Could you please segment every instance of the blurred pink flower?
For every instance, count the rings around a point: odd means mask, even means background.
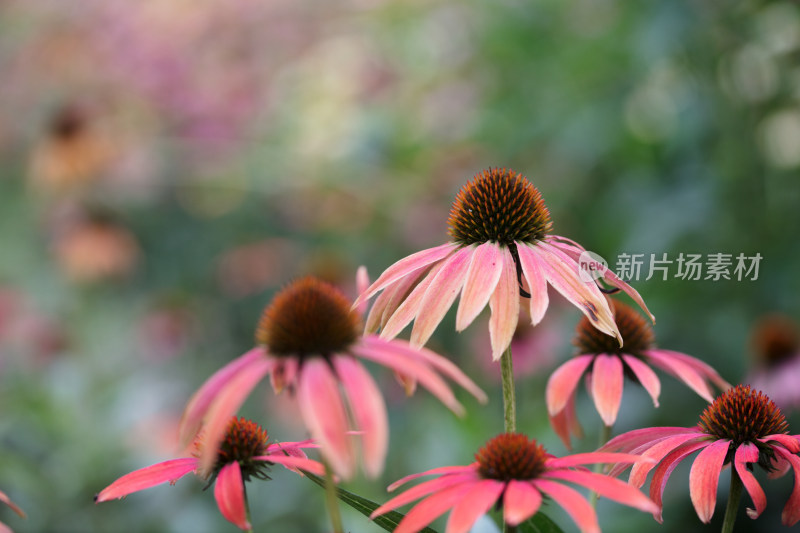
[[[624,348],[620,347],[614,338],[599,331],[584,317],[578,324],[574,341],[578,354],[554,371],[547,383],[546,398],[551,424],[566,446],[570,448],[570,431],[580,436],[580,431],[575,414],[574,399],[580,378],[586,373],[588,388],[597,410],[606,426],[611,426],[615,423],[622,399],[624,379],[626,375],[643,386],[657,408],[661,385],[659,379],[647,363],[672,374],[709,402],[713,401],[714,397],[708,382],[712,382],[722,389],[731,387],[713,368],[696,358],[677,352],[654,348],[655,337],[649,325],[635,310],[623,303],[611,299],[615,322],[625,342]]]
[[[447,533],[466,533],[478,518],[490,510],[496,504],[502,507],[505,524],[516,526],[533,516],[539,509],[545,497],[553,500],[565,510],[583,532],[600,532],[595,510],[580,493],[561,483],[568,482],[588,488],[608,498],[644,511],[657,512],[657,505],[632,486],[611,477],[588,471],[580,465],[599,463],[638,462],[642,458],[635,455],[593,452],[558,458],[547,453],[543,447],[523,434],[505,433],[492,438],[475,455],[476,462],[466,466],[447,466],[408,476],[389,486],[389,492],[415,478],[430,475],[439,475],[396,496],[375,510],[370,517],[374,518],[420,498],[426,497],[408,512],[397,527],[395,533],[415,532],[425,527],[448,510],[452,509],[447,525]]]
[[[751,347],[755,361],[746,381],[755,388],[764,392],[783,410],[795,410],[800,408],[800,389],[797,385],[800,381],[800,334],[793,319],[780,314],[769,314],[758,321],[752,334]]]
[[[494,361],[498,359],[510,343],[518,321],[520,294],[530,298],[531,323],[535,325],[540,322],[548,306],[547,283],[551,285],[584,313],[596,328],[623,341],[604,296],[593,280],[585,281],[581,278],[578,258],[585,250],[573,241],[549,234],[551,227],[550,214],[538,190],[523,176],[507,169],[490,169],[479,174],[460,190],[451,209],[449,223],[452,242],[415,253],[390,266],[359,299],[368,299],[382,291],[369,313],[367,331],[381,330],[382,338],[393,338],[414,319],[414,324],[410,338],[412,346],[424,346],[460,292],[461,298],[456,317],[456,330],[461,331],[472,322],[488,303],[491,310],[489,327]],[[649,314],[640,294],[606,268],[601,274],[604,280],[627,293]]]
[[[703,413],[696,428],[659,427],[634,430],[615,437],[599,450],[606,452],[618,451],[639,454],[654,461],[634,464],[629,480],[630,485],[641,487],[650,471],[657,466],[650,484],[650,497],[660,506],[655,518],[662,523],[661,505],[664,487],[676,466],[691,453],[701,450],[694,461],[690,473],[690,497],[700,520],[706,524],[710,521],[715,508],[719,476],[722,468],[734,463],[735,471],[731,475],[738,475],[756,508],[747,510],[748,517],[756,519],[766,507],[766,495],[751,471],[756,463],[769,473],[770,478],[783,476],[791,467],[794,471],[794,488],[782,512],[782,523],[791,526],[800,521],[800,459],[796,455],[800,450],[800,435],[788,436],[788,425],[779,408],[766,396],[748,386],[738,385],[720,395]],[[616,475],[626,469],[626,464],[612,469],[612,475]]]
[[[10,508],[18,515],[23,518],[27,518],[25,514],[15,503],[13,503],[10,499],[4,492],[0,491],[0,501]],[[11,529],[6,525],[0,521],[0,533],[13,533]]]
[[[268,444],[268,434],[257,424],[247,419],[234,417],[227,422],[224,438],[214,450],[213,456],[215,461],[209,476],[211,482],[215,482],[214,496],[221,513],[229,521],[244,531],[251,529],[247,514],[247,504],[244,491],[244,483],[252,477],[259,479],[268,479],[267,473],[272,464],[280,464],[301,474],[303,470],[319,475],[324,475],[324,467],[321,463],[307,458],[302,448],[317,447],[310,441],[274,443]],[[113,499],[119,499],[136,492],[167,482],[174,484],[178,479],[191,472],[199,474],[199,456],[208,445],[201,435],[195,442],[195,452],[189,457],[170,460],[135,471],[118,479],[95,496],[95,502],[99,503]]]
[[[186,407],[180,433],[184,442],[191,438],[204,422],[204,433],[211,449],[222,437],[225,422],[241,405],[256,385],[269,373],[276,394],[285,388],[296,394],[303,421],[334,471],[345,479],[354,474],[357,454],[349,435],[352,423],[361,438],[361,454],[366,474],[374,478],[382,471],[388,444],[388,425],[386,409],[381,392],[358,358],[369,360],[393,369],[410,392],[418,381],[459,416],[464,411],[440,373],[450,378],[483,402],[485,394],[449,360],[429,350],[412,348],[406,342],[383,340],[374,335],[360,335],[360,315],[338,289],[315,278],[309,277],[295,281],[277,294],[263,314],[256,333],[257,347],[231,362],[208,379],[194,395]],[[200,469],[206,472],[213,462],[213,454],[207,450],[201,457]]]

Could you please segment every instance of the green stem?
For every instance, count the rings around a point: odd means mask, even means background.
[[[604,424],[600,434],[598,448],[599,448],[606,444],[610,439],[612,432],[612,426],[608,426]],[[595,508],[597,503],[598,498],[598,494],[592,490],[589,495],[589,501],[592,507]],[[593,470],[596,474],[597,473],[601,472],[603,468],[603,464],[598,463],[594,465]]]
[[[511,347],[510,344],[501,357],[500,361],[501,367],[504,411],[504,428],[506,433],[511,433],[516,432],[516,417],[515,390]]]
[[[343,529],[336,491],[336,486],[330,466],[325,462],[325,482],[326,502],[334,533],[343,533]]]
[[[251,524],[251,528],[245,531],[245,533],[253,533],[252,523],[250,510],[248,500],[246,488],[246,485],[243,481],[243,496],[247,522]]]
[[[735,468],[731,468],[731,475],[729,495],[722,528],[722,533],[732,533],[742,493],[743,484],[738,473]]]

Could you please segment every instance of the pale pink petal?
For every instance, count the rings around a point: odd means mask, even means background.
[[[411,291],[389,317],[384,320],[381,328],[380,337],[386,339],[394,338],[398,334],[416,317],[421,308],[423,299],[428,289],[433,281],[447,262],[443,261],[433,266],[428,273]]]
[[[656,319],[649,310],[638,292],[629,285],[623,281],[610,269],[606,269],[603,273],[603,279],[612,286],[620,289],[624,292],[640,306],[651,319],[654,324]],[[573,240],[558,236],[551,235],[546,238],[547,241],[571,257],[576,260],[586,250]],[[564,242],[557,242],[559,240]]]
[[[388,288],[379,294],[369,312],[365,326],[365,332],[375,332],[384,327],[389,319],[409,295],[412,290],[422,278],[426,276],[431,269],[426,268],[405,277]]]
[[[683,353],[669,350],[659,349],[662,354],[670,356],[685,363],[696,370],[700,375],[709,380],[719,387],[722,390],[726,390],[732,387],[732,385],[722,378],[715,369],[703,361]]]
[[[12,529],[4,523],[0,522],[0,533],[14,533]]]
[[[657,462],[661,461],[665,456],[684,444],[693,440],[698,441],[707,439],[708,435],[699,436],[692,434],[683,434],[681,435],[671,436],[651,445],[647,450],[642,453],[642,457],[652,459],[653,462],[641,462],[634,465],[631,471],[628,483],[636,487],[641,487],[644,483],[649,472],[655,467]]]
[[[475,484],[460,500],[453,508],[447,523],[445,533],[467,533],[478,518],[487,512],[495,503],[503,493],[506,483],[492,479],[483,479]]]
[[[319,443],[321,451],[335,472],[344,479],[350,479],[354,473],[355,461],[352,447],[347,433],[349,429],[346,412],[340,395],[337,381],[327,362],[321,358],[311,358],[304,362],[300,371],[297,398],[303,420],[313,439]]]
[[[539,509],[542,502],[542,495],[531,483],[526,481],[510,480],[503,496],[503,515],[505,523],[512,526],[516,526],[534,515]]]
[[[577,418],[575,407],[575,395],[571,395],[567,401],[564,409],[555,415],[549,417],[551,425],[554,431],[561,439],[567,449],[571,450],[571,442],[570,435],[573,434],[578,438],[583,438],[583,430]]]
[[[526,251],[519,253],[520,248],[528,248],[528,244],[518,243],[517,246],[518,254],[523,272],[528,284],[530,296],[530,309],[531,321],[534,326],[538,324],[544,316],[549,304],[549,299],[547,289],[547,278],[539,264],[535,255]]]
[[[1,501],[10,508],[18,515],[23,518],[26,518],[26,515],[22,509],[15,504],[3,491],[0,491],[0,501]]]
[[[101,502],[123,497],[135,492],[149,488],[165,482],[173,483],[178,479],[196,469],[199,461],[195,458],[181,458],[160,463],[140,469],[125,475],[115,481],[96,495],[95,502]]]
[[[432,475],[450,475],[472,473],[477,479],[477,463],[473,463],[470,465],[437,467],[426,471],[405,476],[391,484],[387,489],[390,493],[399,487],[408,482],[421,477]]]
[[[202,420],[211,404],[222,389],[226,387],[228,382],[243,368],[247,367],[255,360],[265,356],[265,349],[261,347],[256,347],[230,362],[215,373],[195,392],[185,408],[179,427],[179,439],[183,447],[193,440],[201,426]]]
[[[382,472],[388,447],[388,440],[389,434],[387,410],[382,395],[374,381],[365,368],[352,357],[339,355],[333,358],[333,365],[346,393],[351,412],[353,416],[356,427],[360,432],[364,468],[368,477],[375,478]]]
[[[399,494],[374,510],[370,516],[371,519],[398,508],[435,492],[438,492],[457,485],[465,484],[472,486],[479,482],[480,479],[474,471],[444,476],[426,481]]]
[[[793,454],[787,452],[779,447],[774,447],[775,453],[784,460],[790,463],[794,474],[794,486],[790,496],[782,512],[782,523],[787,526],[794,526],[800,519],[800,458]]]
[[[247,530],[251,529],[251,525],[247,517],[247,513],[244,494],[244,487],[239,463],[236,460],[223,466],[216,478],[214,493],[215,498],[220,511],[224,518],[238,527],[243,530]]]
[[[379,291],[385,288],[394,282],[428,265],[444,258],[459,246],[454,243],[446,243],[446,244],[417,252],[398,261],[385,270],[377,280],[371,285],[367,291],[359,296],[354,305],[356,307],[360,304],[362,300],[370,298]]]
[[[644,363],[637,358],[633,356],[623,354],[622,357],[625,363],[631,370],[634,374],[639,382],[652,398],[655,407],[659,406],[658,400],[661,388],[659,379],[649,366]]]
[[[619,357],[600,354],[595,357],[592,369],[592,395],[596,407],[605,425],[611,427],[615,423],[621,403],[624,382],[623,365]]]
[[[458,402],[450,388],[444,380],[425,363],[411,359],[399,357],[382,349],[362,343],[351,348],[353,352],[363,357],[393,369],[418,381],[457,415],[462,416],[464,412],[463,406]]]
[[[283,358],[273,358],[274,364],[270,372],[270,382],[275,394],[280,394],[287,385],[291,392],[296,385],[296,377],[299,364],[298,358],[290,357],[281,357]]]
[[[407,342],[400,340],[387,340],[371,335],[365,335],[360,342],[364,344],[379,349],[385,350],[400,357],[410,358],[425,362],[455,382],[466,390],[482,403],[485,403],[488,399],[485,393],[450,360],[424,347],[416,348],[411,347]]]
[[[662,350],[647,350],[642,353],[649,359],[651,363],[676,377],[687,385],[699,395],[710,403],[714,400],[713,395],[704,378],[697,370],[683,361],[673,357]]]
[[[623,453],[615,453],[595,451],[596,452],[579,453],[561,457],[555,457],[547,459],[546,463],[547,469],[560,469],[589,464],[614,463],[636,463],[641,461],[650,462],[654,462],[650,459],[638,455]]]
[[[456,317],[456,331],[462,331],[474,320],[487,304],[499,281],[503,265],[503,254],[499,245],[491,242],[486,242],[475,248],[468,268]]]
[[[617,338],[621,347],[623,342],[607,300],[598,288],[594,282],[584,282],[580,279],[578,263],[558,249],[544,242],[539,242],[535,247],[520,247],[520,256],[525,248],[538,257],[538,263],[551,285],[569,301],[579,308],[597,329]]]
[[[637,488],[617,479],[601,474],[583,471],[561,469],[546,472],[544,477],[568,481],[586,487],[602,496],[637,509],[653,513],[658,511],[659,507],[649,498],[642,493]]]
[[[718,482],[724,460],[729,448],[730,441],[726,439],[713,442],[700,452],[694,461],[690,471],[690,497],[700,520],[704,523],[708,523],[713,515],[716,503]]]
[[[674,435],[685,434],[693,434],[699,436],[707,435],[701,432],[696,428],[674,427],[656,427],[652,428],[646,428],[629,431],[611,439],[610,441],[600,448],[600,451],[630,451],[648,442],[655,442]]]
[[[758,462],[759,456],[759,451],[757,446],[749,442],[745,442],[738,446],[736,450],[734,460],[735,468],[744,486],[754,503],[755,509],[747,508],[747,514],[751,519],[755,519],[762,513],[766,506],[766,495],[752,473],[747,469],[747,463],[754,463]]]
[[[475,251],[474,247],[468,246],[459,250],[446,259],[442,267],[436,274],[426,291],[415,319],[410,338],[411,346],[423,346],[428,340],[462,289],[471,258]]]
[[[262,460],[281,465],[302,475],[302,471],[306,471],[319,476],[325,476],[325,468],[323,464],[317,461],[306,458],[287,455],[280,455],[272,454],[263,456],[256,456],[251,459],[256,460]]]
[[[595,358],[591,355],[580,355],[571,359],[555,370],[548,380],[546,387],[546,402],[549,414],[553,416],[563,410],[569,398],[573,395],[582,375]]]
[[[362,265],[357,269],[356,278],[356,285],[357,293],[359,298],[365,294],[370,285],[368,272],[366,267]],[[359,314],[363,315],[366,310],[367,303],[367,299],[363,298],[359,304],[355,308]]]
[[[794,436],[782,434],[773,434],[757,440],[766,443],[773,442],[777,442],[792,453],[796,453],[800,452],[800,439],[798,436]]]
[[[444,489],[429,496],[416,505],[408,512],[395,529],[393,533],[414,533],[425,527],[448,510],[457,504],[472,488],[476,482],[464,483]]]
[[[242,405],[249,394],[273,366],[273,360],[263,357],[252,359],[225,383],[224,387],[220,389],[215,399],[207,411],[203,433],[203,442],[200,459],[199,472],[204,476],[208,475],[216,460],[218,448],[231,419]]]
[[[315,443],[313,439],[306,439],[306,440],[295,442],[290,441],[284,442],[276,442],[272,443],[267,446],[267,453],[273,453],[284,452],[290,455],[301,457],[307,457],[301,448],[319,448],[319,445]]]
[[[703,448],[709,445],[709,441],[696,441],[684,445],[674,450],[664,458],[655,471],[650,483],[650,497],[659,507],[658,512],[654,513],[654,517],[659,523],[663,523],[662,513],[663,509],[663,504],[662,497],[665,486],[671,474],[677,466],[685,457],[699,449]]]
[[[571,488],[556,482],[539,478],[533,482],[534,486],[546,495],[550,497],[565,510],[570,517],[578,526],[581,532],[586,533],[600,533],[600,530],[595,510],[580,493]]]
[[[491,313],[489,324],[489,330],[492,349],[492,359],[497,362],[510,344],[517,326],[519,315],[519,286],[516,274],[516,268],[513,257],[508,247],[502,247],[502,272],[495,289],[490,298],[489,302]]]

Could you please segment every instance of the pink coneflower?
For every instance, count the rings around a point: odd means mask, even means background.
[[[593,281],[586,282],[581,279],[578,258],[585,250],[571,240],[549,234],[551,227],[550,215],[540,193],[524,176],[507,169],[489,169],[477,175],[460,190],[451,209],[449,223],[452,242],[412,254],[389,267],[360,298],[367,299],[382,291],[370,312],[367,322],[367,330],[381,329],[381,337],[393,338],[414,319],[410,340],[413,346],[424,346],[460,292],[461,296],[456,318],[456,329],[460,331],[466,328],[488,303],[491,309],[489,328],[494,359],[498,360],[510,343],[517,324],[520,294],[529,298],[532,325],[540,322],[548,306],[547,282],[583,312],[596,328],[622,340],[605,297]],[[602,278],[631,296],[645,311],[649,312],[638,293],[606,268]]]
[[[311,441],[275,443],[269,444],[267,432],[257,424],[247,419],[234,417],[228,421],[225,435],[218,448],[214,448],[214,463],[209,475],[210,483],[215,482],[214,495],[221,513],[229,521],[244,531],[250,529],[244,485],[251,477],[258,479],[268,479],[267,473],[273,464],[280,464],[301,474],[300,469],[319,475],[324,475],[324,465],[306,457],[303,448],[317,447]],[[200,456],[208,446],[201,435],[195,442],[195,449],[191,456],[162,462],[130,473],[118,479],[95,496],[95,503],[121,498],[133,493],[167,482],[174,484],[178,479],[191,472],[199,474]]]
[[[0,491],[0,502],[2,502],[14,511],[18,515],[23,518],[27,518],[25,514],[15,503],[13,503],[10,499],[4,492]],[[0,533],[13,533],[11,529],[7,526],[4,523],[0,522]]]
[[[358,359],[370,360],[393,369],[410,390],[418,381],[456,414],[462,414],[463,408],[439,373],[452,379],[482,401],[486,399],[484,393],[450,361],[428,350],[411,348],[405,341],[381,339],[374,335],[361,335],[360,316],[343,294],[331,285],[312,277],[307,277],[296,281],[278,293],[264,312],[256,333],[257,347],[231,362],[216,373],[197,391],[187,406],[181,428],[182,439],[191,438],[205,417],[205,434],[209,443],[214,444],[221,439],[225,422],[240,406],[259,381],[269,373],[276,394],[286,388],[297,397],[303,421],[334,471],[345,480],[353,475],[358,455],[352,433],[358,433],[365,472],[373,478],[382,471],[388,444],[388,424],[385,404],[379,388]],[[201,458],[201,469],[208,470],[214,455],[208,450]]]
[[[624,341],[624,348],[620,347],[614,338],[596,330],[588,319],[582,318],[577,327],[573,342],[577,348],[577,355],[555,370],[547,382],[546,399],[552,426],[568,448],[570,447],[570,430],[580,436],[580,429],[575,414],[574,397],[581,378],[586,372],[587,386],[605,426],[610,427],[615,423],[622,399],[624,376],[629,377],[644,387],[657,407],[661,384],[658,377],[648,365],[657,367],[676,377],[710,403],[715,399],[708,382],[712,382],[722,389],[731,387],[712,367],[697,359],[682,353],[655,348],[653,331],[647,323],[635,310],[621,302],[611,300],[615,320]]]
[[[476,520],[496,504],[503,507],[503,520],[510,526],[516,526],[533,516],[539,509],[545,496],[562,506],[583,532],[600,532],[595,510],[580,493],[562,482],[570,482],[590,489],[608,498],[644,511],[657,512],[657,506],[637,489],[617,479],[588,471],[579,465],[598,463],[636,462],[642,458],[636,455],[593,452],[557,458],[549,454],[536,441],[518,433],[504,433],[491,439],[475,455],[476,461],[470,465],[441,467],[405,477],[390,486],[389,491],[421,476],[440,474],[437,478],[418,485],[394,497],[372,513],[372,518],[421,498],[426,498],[408,512],[396,529],[395,533],[414,532],[422,529],[447,511],[452,509],[446,528],[447,533],[467,532]]]
[[[618,451],[634,453],[653,459],[653,463],[641,463],[634,465],[628,482],[637,487],[642,486],[649,471],[657,466],[650,484],[650,497],[661,507],[664,488],[672,472],[680,462],[693,452],[700,450],[690,470],[690,497],[701,522],[708,523],[714,513],[719,476],[722,468],[733,463],[732,482],[743,484],[756,509],[747,509],[749,518],[757,518],[766,506],[766,496],[751,471],[756,463],[774,477],[784,475],[790,467],[794,469],[794,488],[782,514],[783,523],[790,526],[800,521],[800,459],[796,455],[800,450],[800,435],[788,435],[788,426],[781,411],[767,396],[744,385],[738,385],[720,395],[703,413],[696,428],[660,427],[635,430],[618,436],[607,443],[599,451]],[[662,517],[660,509],[654,516],[661,523]],[[627,467],[622,466],[611,473],[619,473]]]
[[[770,314],[759,320],[754,329],[751,341],[751,349],[755,358],[755,367],[749,374],[747,381],[755,388],[764,392],[783,410],[797,409],[800,405],[800,389],[797,385],[800,381],[800,334],[793,319],[780,314]]]

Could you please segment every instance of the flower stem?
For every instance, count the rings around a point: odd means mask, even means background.
[[[515,390],[511,347],[510,344],[503,354],[500,359],[502,380],[504,415],[504,428],[506,433],[511,433],[516,432],[516,417]]]
[[[336,487],[331,469],[329,465],[325,462],[325,482],[326,502],[331,521],[332,527],[334,533],[343,533],[343,529],[336,491]]]
[[[606,444],[610,439],[612,432],[612,426],[608,426],[603,423],[603,428],[601,431],[599,439],[598,448],[599,448]],[[595,508],[597,503],[598,497],[598,493],[592,491],[589,495],[589,501],[592,507]],[[593,470],[596,474],[597,473],[601,472],[603,468],[602,464],[599,463],[594,465]]]
[[[251,524],[251,527],[244,533],[253,533],[252,523],[250,510],[248,500],[246,487],[246,483],[243,482],[243,496],[246,516],[247,522]]]
[[[742,493],[743,484],[738,473],[735,468],[731,468],[731,474],[729,496],[722,527],[722,533],[732,533]]]

